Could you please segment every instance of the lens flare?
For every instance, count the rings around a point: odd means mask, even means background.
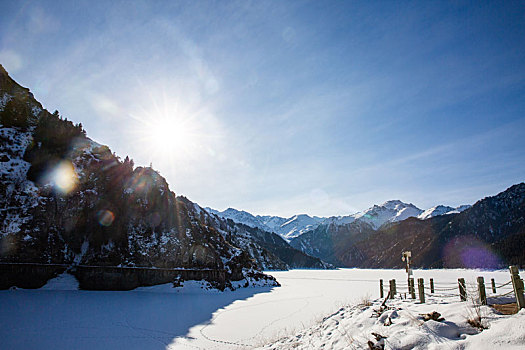
[[[97,219],[100,225],[107,227],[111,226],[115,218],[114,213],[109,210],[99,210],[97,214]]]
[[[480,268],[499,268],[502,264],[501,259],[494,253],[489,245],[472,236],[459,236],[448,242],[443,251],[443,259],[446,267]]]
[[[53,168],[49,174],[49,178],[50,182],[55,189],[59,192],[63,194],[68,194],[76,188],[78,184],[78,177],[75,171],[73,164],[69,161],[65,160],[60,162]]]

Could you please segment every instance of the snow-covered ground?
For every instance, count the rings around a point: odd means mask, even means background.
[[[444,303],[438,298],[430,297],[426,304],[419,304],[412,301],[399,299],[387,303],[387,306],[381,309],[381,301],[377,300],[371,305],[359,305],[342,307],[336,312],[320,321],[313,326],[277,340],[264,347],[266,349],[368,349],[370,344],[380,349],[382,344],[387,349],[525,349],[525,309],[515,315],[507,316],[496,313],[493,309],[487,306],[480,306],[483,327],[490,327],[481,331],[467,323],[468,316],[477,314],[471,303]],[[441,317],[439,321],[431,319],[425,321],[424,315],[439,312]]]
[[[511,317],[497,315],[488,309],[484,309],[491,327],[478,335],[466,335],[465,321],[468,311],[467,303],[459,303],[457,298],[433,299],[421,306],[410,300],[388,303],[392,308],[378,318],[370,317],[377,304],[367,308],[355,306],[368,296],[372,299],[379,298],[379,279],[387,280],[395,278],[402,284],[407,275],[401,270],[342,269],[338,270],[295,270],[283,272],[271,272],[283,286],[276,288],[263,287],[242,289],[231,292],[203,291],[196,282],[189,284],[181,291],[175,291],[168,285],[142,288],[129,292],[97,292],[76,290],[75,280],[69,276],[61,276],[39,290],[24,290],[0,291],[0,348],[13,349],[224,349],[242,349],[266,346],[273,341],[273,348],[294,347],[315,349],[326,343],[326,348],[349,348],[353,338],[354,346],[370,339],[373,331],[389,337],[386,344],[419,344],[424,348],[435,342],[448,349],[460,346],[463,341],[472,346],[490,344],[508,335],[502,329],[504,322],[522,337],[518,341],[525,336],[525,312]],[[508,271],[447,270],[415,270],[415,277],[434,278],[436,285],[457,283],[457,278],[462,277],[472,284],[477,276],[484,276],[488,286],[493,277],[498,285],[510,280]],[[445,319],[444,323],[431,321],[423,322],[417,318],[419,314],[438,310]],[[387,316],[391,317],[393,325],[386,327],[382,323]]]

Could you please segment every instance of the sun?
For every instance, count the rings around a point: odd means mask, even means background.
[[[192,136],[193,131],[186,121],[182,120],[177,120],[174,118],[161,117],[156,120],[151,120],[145,132],[147,135],[148,140],[156,151],[163,152],[174,152],[182,150],[187,151],[188,147],[190,147],[194,140],[195,135]]]
[[[170,103],[164,100],[160,108],[159,105],[152,103],[150,109],[147,109],[133,116],[134,122],[134,132],[137,137],[141,151],[149,160],[156,162],[170,162],[174,165],[186,161],[198,159],[201,155],[203,146],[210,131],[205,124],[205,119],[198,109],[189,108],[178,103]]]
[[[210,102],[180,97],[184,94],[169,93],[159,88],[151,91],[140,98],[134,109],[134,113],[129,114],[129,121],[125,128],[127,135],[132,136],[133,146],[136,151],[140,162],[154,164],[161,168],[179,172],[183,169],[193,169],[199,164],[205,164],[211,158],[217,157],[222,148],[222,141],[224,137],[224,129]]]

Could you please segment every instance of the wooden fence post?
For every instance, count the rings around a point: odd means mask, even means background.
[[[410,278],[409,281],[409,289],[411,296],[412,300],[413,299],[417,298],[415,296],[415,291],[414,278]]]
[[[516,299],[517,305],[518,310],[525,308],[524,284],[523,280],[520,278],[519,271],[517,266],[509,266],[510,273]]]
[[[419,278],[418,280],[418,284],[419,298],[421,303],[425,303],[424,285],[424,282],[423,278]]]
[[[487,305],[486,292],[484,281],[484,279],[482,276],[478,276],[480,277],[477,277],[478,288],[478,292],[481,305]]]
[[[394,297],[397,293],[396,279],[395,281],[395,279],[391,280],[393,281],[393,283]]]
[[[380,281],[380,298],[383,298],[384,296],[383,284],[383,280],[381,278]]]
[[[494,278],[491,278],[492,292],[494,294],[496,293],[496,289],[495,280]]]
[[[460,301],[466,301],[466,286],[464,278],[459,278],[458,281],[460,297]]]
[[[430,278],[430,287],[431,293],[434,293],[434,282],[433,278]]]
[[[389,280],[389,289],[390,287],[389,293],[390,299],[394,299],[394,280]]]

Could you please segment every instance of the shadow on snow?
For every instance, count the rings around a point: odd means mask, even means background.
[[[0,335],[4,348],[13,349],[146,349],[165,350],[176,337],[185,337],[192,327],[210,321],[214,312],[229,305],[235,301],[248,299],[256,294],[269,292],[273,287],[258,287],[256,288],[242,288],[236,291],[201,293],[164,293],[132,291],[128,292],[19,290],[0,292]]]

